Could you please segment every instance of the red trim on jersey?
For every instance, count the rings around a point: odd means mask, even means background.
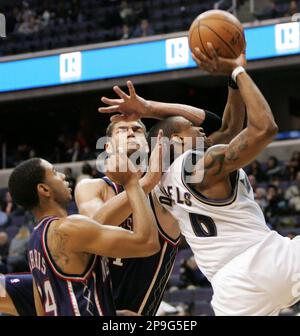
[[[168,239],[160,230],[160,228],[158,228],[159,234],[162,239],[166,242],[173,247],[177,247],[180,241],[181,236],[178,237],[176,242],[174,242]]]

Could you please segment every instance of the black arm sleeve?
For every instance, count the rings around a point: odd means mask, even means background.
[[[211,135],[213,133],[221,128],[222,122],[221,118],[215,114],[209,111],[205,110],[204,109],[205,115],[205,119],[201,126],[203,128],[206,135],[207,136]]]

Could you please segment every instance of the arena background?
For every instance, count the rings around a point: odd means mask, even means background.
[[[21,161],[33,156],[41,156],[57,164],[62,171],[69,167],[73,170],[68,177],[74,186],[82,174],[97,177],[98,173],[94,168],[94,160],[98,153],[95,147],[97,139],[104,135],[110,117],[97,113],[101,96],[113,97],[112,85],[124,85],[128,79],[132,80],[139,95],[151,100],[189,104],[210,110],[222,116],[227,96],[227,83],[225,78],[207,76],[191,63],[184,63],[185,46],[175,47],[173,63],[165,65],[164,71],[118,76],[84,81],[77,76],[57,85],[23,89],[21,84],[31,83],[35,76],[34,67],[24,69],[25,82],[17,62],[38,57],[102,49],[133,44],[137,45],[152,41],[162,41],[184,37],[193,19],[203,11],[214,8],[224,9],[233,12],[249,30],[269,26],[280,30],[281,42],[280,50],[275,50],[278,45],[278,35],[268,38],[265,48],[271,43],[275,46],[272,54],[260,55],[264,44],[264,34],[248,43],[247,55],[249,72],[269,102],[280,130],[277,140],[260,155],[258,164],[253,164],[246,167],[259,204],[263,209],[268,225],[283,234],[292,237],[300,232],[300,82],[300,36],[296,13],[300,12],[299,1],[194,1],[190,0],[138,1],[79,0],[69,1],[10,1],[0,0],[0,12],[5,15],[7,24],[6,38],[0,39],[0,141],[1,148],[0,169],[0,273],[26,271],[25,248],[15,251],[16,240],[26,243],[33,224],[32,216],[13,204],[7,192],[7,179],[11,168]],[[205,278],[195,266],[189,249],[183,241],[173,272],[170,278],[164,301],[173,305],[162,307],[162,314],[211,315],[212,311],[209,304],[211,289]],[[151,62],[151,54],[146,55],[147,61],[138,53],[132,61],[141,64]],[[19,253],[23,259],[16,265],[9,262],[12,253]],[[282,312],[287,315],[299,314],[299,307],[295,306]],[[139,29],[141,19],[147,20],[149,27]],[[122,62],[123,55],[120,50],[113,60]],[[76,206],[72,204],[69,212],[76,212]],[[147,119],[146,124],[149,128],[153,123]],[[133,32],[127,36],[127,26]],[[288,28],[279,28],[289,24]],[[49,75],[45,67],[45,76]],[[21,83],[18,88],[18,77]]]

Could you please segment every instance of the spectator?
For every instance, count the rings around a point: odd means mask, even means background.
[[[66,177],[65,176],[65,180],[69,183],[69,186],[72,190],[72,195],[74,195],[75,185],[76,185],[76,181],[72,174],[72,169],[70,167],[66,167],[64,170],[64,173]]]
[[[120,9],[119,14],[124,24],[126,24],[130,25],[133,23],[134,19],[134,12],[133,8],[129,6],[127,1],[122,1],[120,7]]]
[[[270,14],[270,18],[276,18],[280,16],[277,5],[274,0],[273,2],[272,0],[271,5]]]
[[[76,183],[78,183],[83,179],[90,179],[92,178],[92,174],[93,170],[90,164],[88,163],[84,163],[82,167],[82,174],[77,177],[77,179]]]
[[[293,16],[295,14],[299,13],[299,10],[298,5],[296,1],[290,1],[289,10],[288,14],[289,16]]]
[[[155,34],[154,31],[149,24],[149,21],[146,19],[142,19],[140,24],[135,30],[133,34],[133,37],[143,37],[150,36]]]
[[[264,212],[268,204],[266,197],[266,190],[263,188],[256,188],[255,196],[255,200],[258,204],[262,210]]]
[[[78,141],[75,141],[72,148],[70,148],[67,152],[67,160],[68,162],[72,162],[81,161],[81,152],[80,145]]]
[[[274,177],[280,176],[282,168],[280,166],[277,158],[273,156],[272,156],[268,158],[267,164],[266,175],[269,181]]]
[[[266,177],[261,167],[261,165],[259,161],[255,160],[250,165],[248,172],[248,174],[251,174],[255,176],[257,183],[260,183],[266,180]]]
[[[286,190],[285,194],[285,198],[288,202],[291,209],[297,212],[300,212],[300,170],[297,174],[295,184],[291,186]]]
[[[27,252],[27,245],[30,238],[30,233],[29,229],[25,227],[21,227],[18,233],[12,240],[9,249],[9,253],[7,259],[7,266],[8,272],[23,272],[28,271],[28,266],[26,254]]]
[[[131,27],[127,24],[124,24],[122,28],[122,35],[120,39],[123,40],[130,39],[132,35]]]
[[[12,11],[12,12],[7,15],[6,16],[6,22],[7,34],[9,35],[15,31],[17,27],[17,26],[21,20],[21,15],[19,9],[16,7],[14,7]]]
[[[287,173],[286,175],[289,180],[295,180],[297,172],[300,171],[300,152],[298,151],[294,151],[291,158],[287,163],[286,161],[286,167]]]
[[[274,223],[275,219],[276,221],[276,216],[284,214],[287,210],[287,204],[283,197],[279,194],[279,191],[277,186],[273,185],[269,185],[267,189],[267,207],[265,208],[265,212],[266,218],[269,223]]]
[[[32,14],[30,14],[23,23],[21,23],[18,29],[18,32],[22,34],[26,35],[38,32],[40,28],[40,23],[38,19]]]

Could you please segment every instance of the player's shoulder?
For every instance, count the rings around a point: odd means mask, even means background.
[[[57,233],[64,234],[70,234],[78,232],[82,232],[82,228],[88,224],[89,223],[93,222],[93,220],[86,216],[78,214],[73,214],[75,215],[70,215],[66,217],[60,219],[58,223],[57,224],[56,229]]]
[[[103,179],[99,178],[95,179],[90,179],[86,178],[88,179],[82,179],[76,186],[75,190],[75,194],[76,196],[88,193],[89,195],[98,194],[109,186],[107,184]]]
[[[76,188],[84,189],[91,188],[100,188],[105,185],[106,185],[105,181],[101,178],[94,179],[88,178],[84,178],[86,179],[82,179],[76,186]]]

